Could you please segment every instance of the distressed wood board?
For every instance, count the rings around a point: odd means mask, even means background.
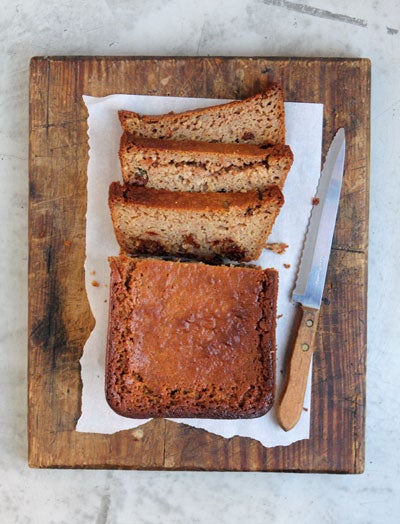
[[[200,57],[76,57],[34,57],[30,63],[29,248],[28,415],[29,464],[33,467],[157,469],[164,470],[332,472],[339,473],[361,473],[364,467],[368,225],[370,120],[370,64],[369,59]],[[323,159],[337,128],[345,127],[347,144],[344,182],[316,340],[313,370],[310,438],[287,446],[265,448],[258,441],[240,437],[226,439],[195,428],[161,419],[149,422],[139,428],[110,435],[75,432],[81,408],[80,356],[93,324],[84,284],[87,142],[87,113],[81,95],[103,96],[118,93],[225,98],[243,98],[259,92],[273,80],[283,85],[287,101],[324,103]]]

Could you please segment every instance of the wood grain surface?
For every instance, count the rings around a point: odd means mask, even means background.
[[[30,68],[29,245],[28,435],[29,439],[29,465],[34,467],[160,469],[175,470],[279,471],[357,473],[364,471],[364,461],[368,222],[370,109],[370,62],[366,59],[231,58],[95,57],[39,57],[32,59]],[[81,95],[103,96],[118,93],[226,98],[243,98],[261,91],[272,80],[283,85],[287,101],[324,103],[323,158],[337,129],[345,127],[347,144],[345,173],[337,223],[316,339],[313,368],[310,438],[285,447],[265,448],[257,441],[239,437],[227,439],[185,425],[163,420],[154,420],[138,428],[109,435],[75,432],[81,408],[80,359],[84,344],[94,324],[85,292],[84,277],[87,145],[87,114]]]

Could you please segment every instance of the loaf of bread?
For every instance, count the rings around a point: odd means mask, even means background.
[[[280,86],[273,84],[261,93],[243,100],[238,100],[206,108],[197,109],[175,114],[171,113],[162,115],[141,115],[135,112],[124,110],[119,111],[119,117],[123,129],[139,137],[155,138],[177,140],[188,140],[212,142],[241,143],[264,145],[285,144],[284,94]]]
[[[293,155],[289,146],[285,145],[271,146],[263,146],[243,144],[231,144],[211,142],[165,140],[149,138],[138,138],[125,131],[121,138],[119,154],[124,182],[128,184],[144,185],[156,189],[167,189],[173,191],[245,191],[256,189],[262,191],[270,185],[276,185],[282,189],[293,160]]]
[[[239,261],[250,261],[258,258],[284,201],[283,195],[277,186],[272,186],[261,192],[256,191],[224,193],[220,192],[175,192],[113,182],[109,190],[109,206],[117,240],[123,252],[136,255],[140,254],[190,256],[206,259],[221,257]]]
[[[182,262],[148,258],[140,259],[122,255],[110,258],[111,273],[108,336],[106,366],[106,398],[112,409],[122,416],[134,418],[167,417],[232,418],[253,418],[265,414],[272,406],[275,392],[276,310],[278,275],[275,270],[232,266],[216,266],[195,262]]]

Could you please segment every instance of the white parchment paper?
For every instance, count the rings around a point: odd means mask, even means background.
[[[122,179],[118,153],[121,129],[117,113],[119,109],[127,109],[146,114],[159,114],[171,111],[177,112],[224,102],[220,100],[129,95],[113,95],[102,98],[83,96],[88,112],[88,133],[89,147],[85,277],[86,289],[91,309],[96,321],[95,327],[85,345],[81,360],[82,394],[82,412],[76,429],[81,432],[112,433],[145,424],[146,420],[129,419],[116,414],[106,403],[104,390],[104,372],[108,317],[109,275],[108,257],[119,253],[119,247],[115,239],[108,206],[108,190],[110,182]],[[294,154],[294,162],[284,188],[285,203],[276,221],[268,242],[284,242],[289,246],[284,254],[280,255],[265,249],[257,263],[263,267],[275,267],[280,273],[278,304],[277,337],[277,399],[282,386],[283,365],[294,318],[295,308],[289,298],[294,285],[298,264],[321,168],[322,122],[323,106],[318,104],[286,103],[286,143],[290,145]],[[296,427],[288,432],[283,431],[277,423],[274,408],[264,416],[256,419],[242,420],[172,419],[228,438],[238,436],[250,437],[259,441],[265,446],[288,445],[295,441],[309,438],[311,374],[310,373],[302,417]]]

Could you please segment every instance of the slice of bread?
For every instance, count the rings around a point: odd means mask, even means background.
[[[284,201],[283,195],[277,186],[271,186],[263,192],[256,191],[223,193],[219,192],[177,192],[132,185],[123,185],[115,182],[110,185],[109,196],[109,204],[116,237],[122,251],[131,254],[142,254],[188,256],[209,259],[221,257],[239,261],[249,261],[258,259]]]
[[[246,191],[254,189],[262,190],[271,185],[276,185],[282,189],[293,160],[293,155],[289,146],[285,145],[271,146],[263,146],[243,144],[233,144],[210,142],[168,140],[148,138],[138,138],[125,131],[121,138],[119,154],[124,182],[128,184],[145,185],[152,188],[176,191]]]
[[[275,84],[271,84],[264,92],[242,100],[238,100],[206,108],[191,110],[176,114],[172,113],[161,115],[143,115],[130,111],[123,110],[119,111],[119,118],[123,129],[138,137],[230,143],[243,143],[263,145],[285,144],[284,95],[282,88]]]
[[[131,258],[124,255],[110,258],[110,300],[105,382],[106,397],[110,406],[121,416],[137,418],[164,417],[253,418],[265,414],[271,407],[274,401],[276,373],[276,307],[278,287],[278,272],[272,269],[211,265],[195,262],[169,261],[152,258]]]

